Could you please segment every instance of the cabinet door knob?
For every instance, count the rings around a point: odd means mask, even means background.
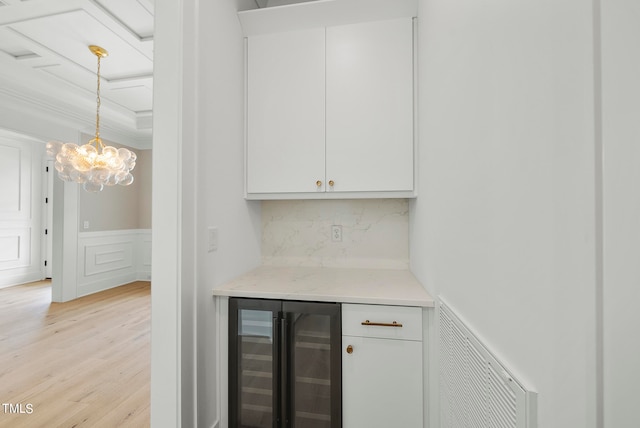
[[[317,187],[321,187],[322,183],[322,182],[323,181],[320,180],[316,181],[316,183]]]
[[[330,186],[334,186],[334,181],[332,180],[330,180],[329,183]]]
[[[346,349],[346,351],[348,354],[352,354],[353,353],[353,349],[352,345],[348,345]]]

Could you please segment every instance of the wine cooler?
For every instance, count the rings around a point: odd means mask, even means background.
[[[340,304],[236,298],[230,298],[229,305],[229,428],[342,428],[341,400],[341,319]]]

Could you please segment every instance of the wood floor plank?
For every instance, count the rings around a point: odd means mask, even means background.
[[[22,405],[24,412],[28,403],[33,407],[33,413],[16,414],[0,406],[0,428],[77,427],[147,427],[150,422],[150,286],[148,282],[137,282],[64,303],[51,303],[51,283],[45,281],[36,283],[0,289],[0,404]]]

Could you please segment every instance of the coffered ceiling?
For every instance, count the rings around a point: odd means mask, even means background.
[[[110,55],[101,62],[101,134],[105,138],[139,148],[149,148],[151,144],[151,125],[152,111],[154,0],[0,0],[0,103],[5,103],[32,113],[36,121],[38,116],[48,115],[84,132],[92,133],[95,127],[97,58],[88,50],[88,45],[98,45],[108,50]]]

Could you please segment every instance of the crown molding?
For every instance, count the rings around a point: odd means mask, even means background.
[[[53,101],[41,96],[37,97],[21,91],[2,85],[0,89],[0,108],[6,111],[12,111],[33,125],[33,129],[27,130],[24,125],[19,131],[32,135],[36,135],[47,140],[58,139],[60,132],[58,127],[91,134],[95,132],[95,105],[82,110],[58,101]],[[136,115],[126,114],[106,108],[101,113],[101,136],[108,139],[134,148],[143,149],[151,149],[152,141],[150,129],[138,129]],[[47,134],[47,127],[51,128],[51,133]],[[55,123],[56,129],[48,124]],[[10,126],[5,123],[4,127]]]

